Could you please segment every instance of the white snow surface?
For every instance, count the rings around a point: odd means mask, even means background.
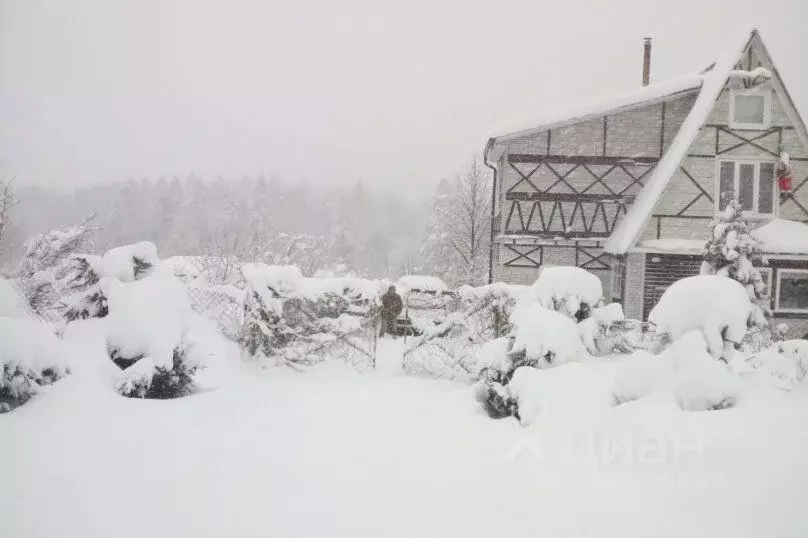
[[[683,411],[703,411],[737,405],[745,386],[743,379],[731,371],[728,365],[713,358],[707,351],[707,343],[700,332],[692,331],[682,336],[657,357],[642,350],[630,356],[617,373],[612,391],[615,403],[624,403],[651,396],[659,401],[676,403]]]
[[[16,287],[12,281],[0,276],[0,317],[17,318],[22,318],[29,319],[34,317],[33,312],[22,294]]]
[[[441,293],[448,291],[447,285],[438,277],[422,275],[407,275],[402,277],[395,283],[398,293],[402,294],[411,291],[417,291]]]
[[[640,247],[655,250],[701,254],[707,241],[703,240],[672,238],[665,239],[657,239],[642,241],[636,246]]]
[[[588,356],[580,337],[576,323],[569,317],[535,303],[530,305],[516,308],[510,318],[513,328],[512,333],[514,337],[512,352],[518,352],[524,350],[529,358],[538,358],[540,367],[547,367],[586,359]],[[554,355],[549,361],[545,356],[550,353]]]
[[[785,392],[749,382],[739,406],[718,412],[684,412],[672,398],[643,398],[613,407],[610,394],[621,356],[546,369],[518,371],[514,381],[524,408],[535,412],[523,428],[514,419],[492,420],[481,410],[467,385],[402,376],[400,364],[401,340],[383,340],[376,373],[360,375],[334,360],[301,373],[283,369],[262,370],[240,361],[237,348],[216,357],[204,373],[203,390],[194,396],[166,401],[127,399],[90,374],[97,368],[90,356],[103,356],[98,319],[71,323],[65,337],[87,358],[75,372],[52,385],[25,405],[0,417],[0,460],[6,462],[0,494],[0,535],[18,538],[53,536],[68,538],[212,537],[431,536],[474,538],[543,536],[645,538],[760,536],[802,538],[808,534],[803,492],[808,479],[804,448],[808,434],[808,391]]]
[[[584,302],[593,307],[598,305],[601,301],[603,296],[602,284],[599,278],[582,268],[562,266],[547,266],[542,269],[536,282],[523,293],[519,301],[518,305],[528,305],[536,301],[546,309],[554,309],[561,307],[567,315],[573,316],[580,307],[580,303]]]
[[[150,264],[154,267],[158,266],[160,262],[155,245],[152,242],[142,241],[130,245],[126,245],[113,248],[106,252],[102,258],[102,274],[107,277],[115,278],[122,282],[130,282],[135,280],[133,261],[134,256],[139,258],[145,262]]]
[[[649,321],[657,325],[657,333],[669,333],[674,340],[691,331],[697,330],[702,332],[707,342],[712,356],[716,358],[720,357],[724,347],[722,332],[726,331],[725,336],[728,341],[740,343],[746,333],[748,320],[753,307],[746,290],[740,283],[727,277],[716,275],[698,275],[678,280],[667,289],[649,315]]]
[[[751,232],[754,237],[760,242],[764,253],[808,254],[808,226],[800,222],[781,219],[774,219]]]

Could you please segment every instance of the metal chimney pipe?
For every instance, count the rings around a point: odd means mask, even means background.
[[[651,44],[652,38],[650,37],[643,38],[644,48],[643,64],[642,85],[644,86],[648,86],[650,81],[650,74],[651,52]]]

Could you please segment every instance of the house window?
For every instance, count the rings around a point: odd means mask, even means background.
[[[779,312],[808,312],[808,269],[779,269],[777,273],[777,290],[775,300],[775,310]]]
[[[773,215],[775,210],[775,197],[774,162],[732,160],[720,160],[719,165],[718,197],[717,195],[718,210],[724,210],[731,200],[737,200],[745,212],[766,215]]]
[[[729,124],[730,128],[739,129],[768,129],[771,123],[771,92],[767,90],[730,90]]]

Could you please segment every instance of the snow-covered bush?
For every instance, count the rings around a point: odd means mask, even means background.
[[[65,295],[62,300],[64,316],[68,322],[80,319],[87,319],[93,317],[105,317],[108,312],[107,299],[98,286],[102,273],[101,258],[93,255],[72,255],[67,261],[65,269],[66,274],[63,278]]]
[[[24,245],[23,257],[20,263],[15,276],[30,305],[37,314],[43,315],[54,305],[61,293],[57,275],[60,264],[73,253],[91,247],[91,236],[95,230],[91,225],[92,216],[79,225],[55,230],[32,237]]]
[[[271,266],[263,264],[246,264],[241,268],[247,284],[244,302],[244,317],[238,338],[239,343],[246,354],[264,364],[282,364],[294,366],[322,360],[323,351],[327,348],[344,356],[349,348],[371,357],[370,347],[354,340],[351,334],[361,331],[373,321],[382,283],[354,277],[337,277],[313,278],[303,277],[300,269],[294,266]],[[338,352],[337,343],[350,343]]]
[[[507,387],[515,371],[523,367],[530,367],[540,369],[585,359],[588,355],[579,335],[578,329],[573,319],[557,312],[545,308],[536,302],[527,306],[517,307],[511,316],[512,330],[507,340],[508,344],[503,357],[496,357],[493,353],[502,351],[502,343],[486,348],[486,361],[491,365],[480,370],[479,376],[481,383],[477,390],[477,398],[492,418],[500,418],[513,415],[518,411],[518,403]]]
[[[510,330],[510,317],[520,297],[525,293],[527,286],[513,285],[498,282],[478,287],[463,286],[457,290],[457,294],[461,301],[462,309],[475,327],[476,332],[486,339],[496,338],[506,335]]]
[[[30,318],[34,317],[34,313],[21,290],[18,290],[14,281],[0,277],[0,317],[17,318]]]
[[[622,307],[619,303],[612,303],[605,306],[592,309],[589,317],[579,322],[577,326],[581,339],[588,352],[593,355],[598,356],[608,355],[614,353],[631,353],[639,349],[657,349],[660,345],[660,340],[653,325],[638,320],[625,318]]]
[[[546,309],[553,310],[580,321],[587,318],[591,309],[601,305],[603,300],[602,284],[599,278],[582,268],[561,266],[556,268],[551,266],[542,269],[536,282],[526,290],[520,301],[520,305],[525,305],[537,302]]]
[[[104,320],[110,359],[124,369],[117,387],[118,391],[125,396],[153,398],[169,398],[182,396],[193,391],[193,375],[199,367],[204,366],[202,352],[191,356],[188,352],[187,334],[194,314],[190,307],[185,287],[169,270],[150,263],[155,268],[148,272],[118,272],[119,276],[138,278],[125,283],[110,277],[103,278],[98,285],[107,298],[109,313]]]
[[[118,247],[109,250],[102,256],[75,254],[67,258],[60,269],[61,308],[67,321],[107,316],[108,311],[108,300],[107,293],[101,283],[102,278],[108,282],[133,282],[144,278],[152,273],[160,263],[155,246],[147,241]],[[166,267],[164,274],[170,274],[170,270]]]
[[[150,357],[142,357],[124,370],[118,380],[116,390],[122,395],[135,398],[168,399],[185,396],[194,393],[194,375],[201,365],[189,360],[184,347],[175,347],[172,353],[172,366],[157,366],[154,360]]]
[[[803,382],[808,375],[808,340],[789,340],[779,342],[753,356],[750,361],[750,365],[767,378],[776,387],[789,390]]]
[[[282,310],[282,304],[279,300],[249,286],[246,295],[244,309],[244,319],[238,341],[244,351],[251,357],[263,363],[269,358],[280,356],[283,348],[291,339],[291,332],[281,316]]]
[[[697,275],[677,281],[667,289],[649,315],[649,321],[655,324],[658,333],[667,333],[673,341],[693,330],[701,331],[708,344],[709,353],[716,359],[721,358],[729,360],[733,344],[739,346],[747,331],[747,326],[753,313],[753,305],[744,286],[735,280],[723,276],[713,275]]]
[[[701,273],[708,275],[722,275],[737,281],[744,287],[754,307],[750,321],[760,328],[769,328],[767,319],[771,314],[770,306],[771,300],[758,267],[766,264],[763,257],[760,242],[753,236],[743,215],[743,210],[737,201],[731,200],[723,212],[710,222],[710,238],[705,245]]]
[[[718,410],[734,406],[741,391],[741,379],[722,362],[716,361],[708,352],[708,343],[701,331],[691,331],[679,338],[660,355],[655,356],[645,352],[639,352],[627,359],[621,370],[616,374],[613,390],[614,403],[619,404],[638,399],[657,393],[666,398],[668,394],[683,410]]]
[[[0,412],[6,412],[24,403],[39,391],[40,386],[49,384],[68,373],[67,356],[67,349],[46,324],[34,320],[20,319],[0,318]]]

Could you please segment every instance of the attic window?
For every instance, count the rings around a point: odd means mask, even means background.
[[[755,89],[751,90],[730,90],[730,115],[729,122],[730,128],[741,129],[765,129],[769,127],[771,123],[771,92],[766,90]]]

